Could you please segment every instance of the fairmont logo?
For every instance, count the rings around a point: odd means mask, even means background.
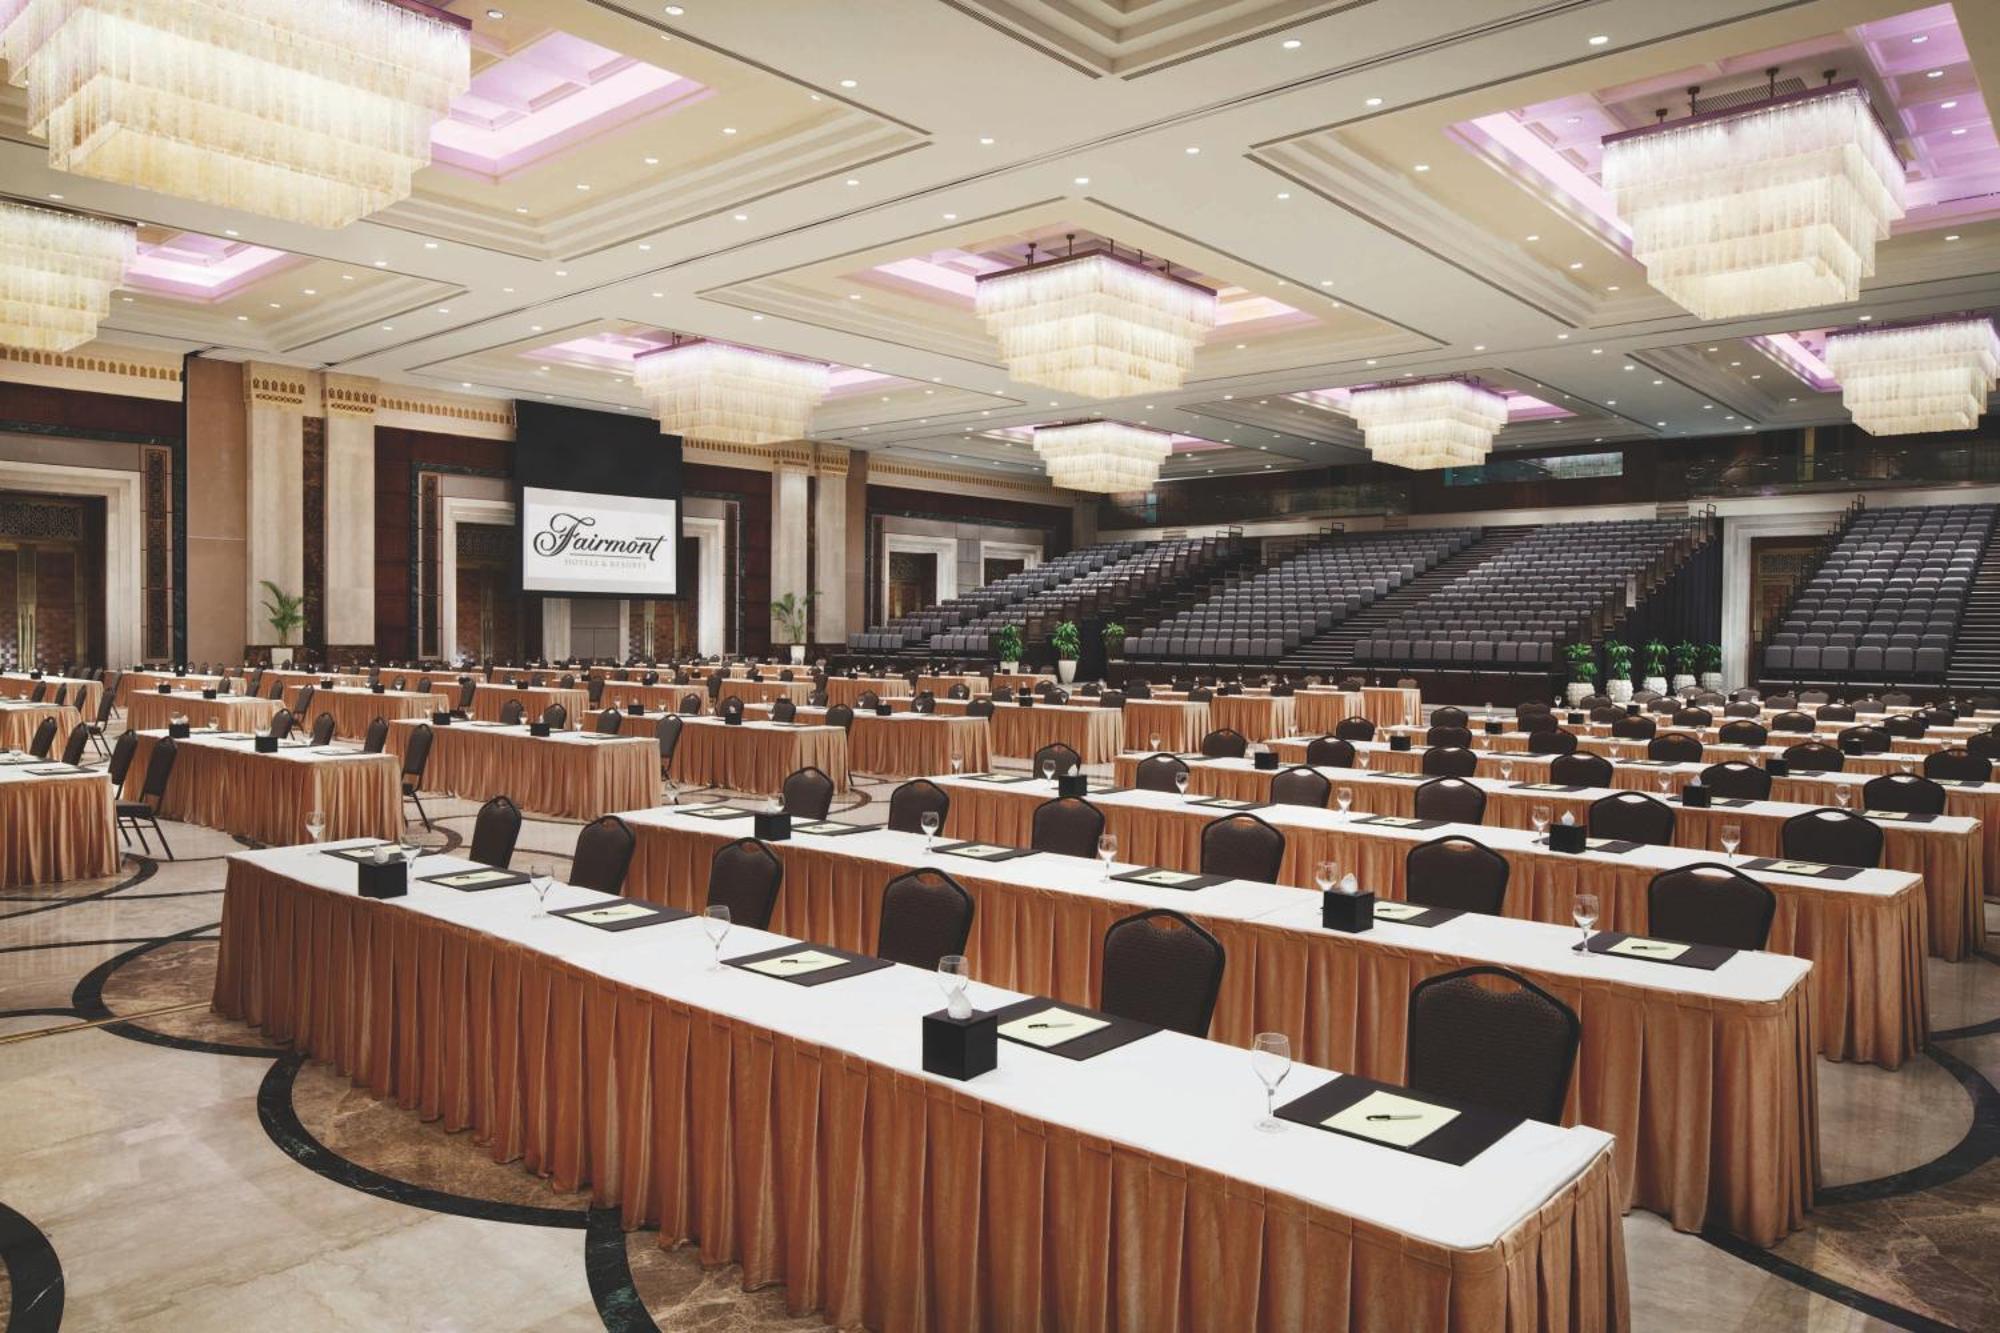
[[[536,554],[545,558],[555,558],[566,554],[621,557],[634,560],[656,561],[667,538],[665,534],[647,537],[602,537],[593,535],[587,530],[596,526],[596,518],[558,510],[550,514],[543,529],[530,540]]]

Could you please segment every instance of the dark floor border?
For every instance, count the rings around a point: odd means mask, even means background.
[[[1705,1242],[1746,1263],[1823,1297],[1895,1327],[1919,1333],[1959,1333],[1955,1326],[1935,1320],[1839,1282],[1816,1271],[1724,1233],[1707,1231],[1701,1237]]]
[[[1943,1154],[1917,1166],[1882,1177],[1819,1189],[1814,1202],[1815,1209],[1870,1202],[1932,1189],[1950,1183],[2000,1156],[2000,1091],[1977,1070],[1934,1044],[1927,1046],[1924,1053],[1958,1081],[1972,1101],[1973,1119],[1961,1141]]]
[[[145,1044],[177,1050],[269,1060],[284,1053],[277,1048],[266,1046],[251,1047],[169,1035],[140,1026],[141,1020],[105,1022],[119,1018],[104,1001],[103,991],[110,978],[122,967],[156,949],[179,942],[215,942],[215,937],[203,933],[218,928],[219,922],[203,924],[147,941],[100,963],[78,980],[70,1000],[78,1018],[102,1024],[99,1031]]]
[[[65,1279],[59,1259],[49,1238],[25,1216],[0,1203],[0,1257],[4,1262],[10,1286],[11,1304],[3,1326],[7,1333],[55,1333],[61,1323],[65,1298]]]
[[[149,858],[136,857],[126,852],[126,858],[136,863],[136,869],[129,875],[106,888],[83,895],[42,901],[42,905],[16,912],[0,915],[0,921],[9,921],[75,905],[97,901],[151,879],[157,872],[157,865]]]

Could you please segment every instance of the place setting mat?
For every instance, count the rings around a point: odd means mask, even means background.
[[[1863,816],[1871,820],[1890,821],[1902,824],[1926,824],[1935,822],[1940,816],[1932,813],[1889,811],[1871,809],[1862,811]]]
[[[1318,1088],[1277,1108],[1275,1114],[1281,1119],[1450,1165],[1465,1166],[1523,1123],[1523,1119],[1452,1103],[1448,1100],[1345,1073]]]
[[[1734,956],[1739,951],[1728,947],[1682,943],[1611,931],[1592,933],[1588,946],[1589,953],[1640,959],[1646,961],[1713,971]]]
[[[1274,803],[1268,801],[1239,799],[1211,796],[1187,801],[1188,806],[1201,807],[1233,813],[1241,813],[1272,808]]]
[[[1149,867],[1112,875],[1111,880],[1149,887],[1191,892],[1227,882],[1230,876],[1180,871],[1162,867]]]
[[[934,846],[933,850],[936,854],[954,856],[983,862],[996,863],[1037,854],[1031,849],[1015,848],[993,843],[973,841],[961,841]]]
[[[1767,870],[1776,873],[1833,880],[1851,879],[1863,873],[1864,868],[1781,858],[1753,857],[1736,868],[1744,870]]]
[[[880,824],[850,824],[830,820],[795,822],[790,826],[793,834],[804,833],[826,837],[836,837],[869,832],[880,831],[887,826]]]
[[[1114,1050],[1157,1031],[1156,1026],[1037,996],[990,1011],[999,1021],[998,1034],[1001,1038],[1075,1060],[1085,1060]]]
[[[984,773],[960,776],[957,781],[990,785],[1012,785],[1036,781],[1047,781],[1036,775],[1001,773]]]
[[[1513,791],[1536,792],[1554,794],[1577,794],[1591,789],[1581,785],[1570,785],[1547,782],[1516,782],[1508,788]]]
[[[674,813],[691,818],[720,821],[755,817],[756,811],[726,804],[695,807],[681,807],[674,809]]]
[[[1359,816],[1348,821],[1352,824],[1417,831],[1425,831],[1448,826],[1449,821],[1400,816],[1378,815]]]
[[[1370,779],[1414,783],[1424,783],[1434,780],[1432,775],[1421,773],[1379,771],[1370,773],[1364,770],[1357,770]]]
[[[1462,910],[1424,906],[1404,901],[1378,899],[1373,908],[1374,920],[1422,928],[1436,927],[1465,914]]]
[[[477,892],[529,883],[531,878],[528,873],[493,867],[478,867],[471,869],[420,877],[420,882],[434,884],[464,892]]]
[[[616,932],[691,918],[694,914],[681,909],[620,897],[607,901],[601,901],[551,911],[548,915],[607,931]]]
[[[866,956],[829,946],[802,943],[785,946],[726,960],[726,965],[757,974],[809,987],[864,974],[892,966],[888,960]]]

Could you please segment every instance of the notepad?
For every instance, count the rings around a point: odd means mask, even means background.
[[[608,924],[656,915],[655,910],[643,904],[631,903],[617,903],[603,907],[567,913],[569,919],[595,925]]]
[[[1177,887],[1201,878],[1200,874],[1159,869],[1121,877],[1130,882],[1165,887]]]
[[[1023,1016],[1001,1025],[998,1030],[999,1034],[1012,1040],[1045,1049],[1059,1045],[1109,1026],[1108,1021],[1052,1006]]]
[[[1805,875],[1817,875],[1828,869],[1826,864],[1792,860],[1773,860],[1762,868],[1775,872]]]
[[[1664,941],[1650,940],[1640,937],[1628,937],[1602,952],[1665,961],[1677,959],[1688,951],[1689,945]]]
[[[1414,1146],[1459,1117],[1460,1111],[1381,1091],[1376,1091],[1322,1121],[1323,1126],[1354,1136],[1404,1148]]]
[[[1386,827],[1409,827],[1423,822],[1415,818],[1381,815],[1370,817],[1363,822]]]
[[[846,965],[850,959],[812,949],[805,949],[796,952],[742,965],[747,969],[778,977],[795,977]]]
[[[528,882],[528,877],[519,872],[495,868],[478,869],[424,877],[424,881],[459,890],[489,889]]]
[[[1391,921],[1403,921],[1423,915],[1432,909],[1407,902],[1378,900],[1374,906],[1375,919]]]
[[[1202,803],[1212,808],[1241,810],[1261,807],[1265,803],[1251,800],[1224,798],[1212,798]]]

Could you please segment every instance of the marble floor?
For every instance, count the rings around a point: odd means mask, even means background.
[[[689,1249],[667,1250],[516,1167],[495,1165],[483,1151],[208,1013],[224,858],[243,844],[208,829],[168,824],[177,861],[131,856],[117,879],[0,892],[0,1304],[5,1330],[462,1329],[758,1330],[821,1328],[817,1316],[787,1316],[781,1290],[742,1291],[735,1269],[703,1270]],[[2000,1329],[2000,951],[1960,964],[1929,963],[1935,1041],[1925,1056],[1898,1072],[1821,1062],[1824,1189],[1806,1227],[1769,1252],[1675,1231],[1649,1213],[1625,1219],[1635,1327],[1644,1330]],[[565,866],[576,825],[531,819],[520,844]],[[837,817],[880,820],[888,784],[862,788]],[[472,804],[427,801],[456,842],[470,837]]]

